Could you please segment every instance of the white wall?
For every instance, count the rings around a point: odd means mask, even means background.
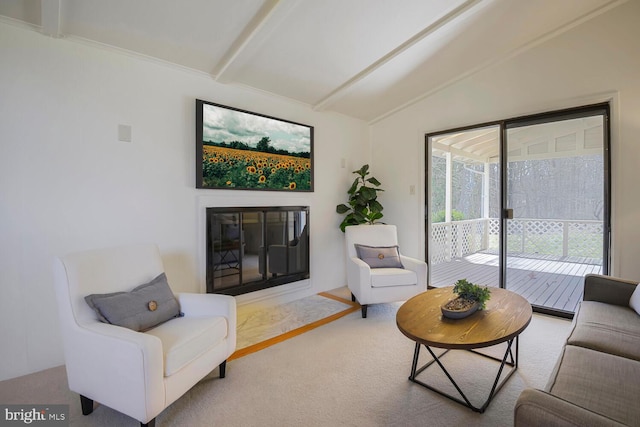
[[[408,252],[424,255],[424,211],[425,133],[545,111],[611,100],[612,109],[613,237],[613,274],[640,281],[640,199],[637,188],[640,175],[640,41],[640,1],[629,2],[521,54],[474,75],[431,96],[410,107],[370,126],[373,153],[372,168],[387,190],[380,197],[385,209],[387,222],[398,224],[400,245]],[[416,196],[409,196],[410,184],[417,184]]]
[[[315,112],[308,106],[247,89],[217,84],[208,76],[71,39],[51,39],[32,30],[0,22],[0,274],[0,380],[61,364],[63,360],[52,282],[52,257],[84,249],[153,241],[159,245],[171,285],[177,291],[200,291],[203,287],[201,216],[204,206],[269,205],[310,205],[311,279],[288,286],[289,298],[304,296],[345,285],[343,238],[338,226],[342,218],[334,212],[337,204],[343,202],[352,179],[351,171],[369,159],[367,124],[341,115]],[[203,99],[315,126],[315,193],[294,193],[194,189],[195,98]],[[132,125],[133,143],[117,142],[118,124]],[[348,168],[340,168],[341,157],[346,159]]]

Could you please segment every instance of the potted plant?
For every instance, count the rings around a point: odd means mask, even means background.
[[[445,317],[456,319],[466,317],[478,310],[482,310],[486,307],[486,303],[490,298],[490,288],[474,284],[462,278],[455,283],[453,290],[458,296],[451,300],[441,307],[442,312]]]
[[[341,231],[345,231],[346,226],[362,224],[373,224],[378,220],[383,217],[382,211],[383,207],[377,200],[377,195],[379,191],[385,191],[377,187],[382,184],[374,177],[367,178],[369,171],[369,165],[365,164],[358,170],[352,172],[358,175],[348,191],[349,197],[348,205],[344,204],[337,205],[336,212],[340,214],[347,214],[340,225]]]

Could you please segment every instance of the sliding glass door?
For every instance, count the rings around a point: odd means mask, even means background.
[[[609,207],[608,106],[603,104],[513,119],[427,135],[426,249],[431,287],[448,286],[463,278],[481,284],[506,288],[522,295],[539,311],[551,311],[557,314],[571,315],[582,296],[583,276],[590,273],[608,274],[609,256]]]
[[[549,309],[564,313],[573,313],[582,297],[584,274],[607,272],[609,231],[608,209],[608,167],[607,108],[600,107],[573,110],[508,121],[505,125],[505,185],[504,260],[507,267],[503,286],[524,296],[532,304],[542,309]]]
[[[475,283],[499,286],[500,188],[500,126],[496,124],[471,128],[459,129],[427,137],[430,155],[427,159],[428,170],[426,230],[430,231],[427,236],[427,251],[430,268],[430,285],[437,287],[448,286],[463,278]]]

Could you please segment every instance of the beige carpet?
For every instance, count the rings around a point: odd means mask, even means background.
[[[520,337],[520,367],[496,397],[484,414],[478,414],[407,380],[415,344],[400,333],[395,326],[395,314],[400,304],[382,304],[369,307],[368,318],[363,320],[358,310],[332,322],[262,350],[228,362],[226,379],[219,379],[215,371],[157,417],[158,426],[456,426],[461,425],[512,426],[514,403],[525,386],[543,387],[554,365],[570,326],[570,321],[535,314],[530,325]],[[136,426],[138,422],[103,406],[98,406],[92,415],[85,417],[81,415],[78,396],[68,390],[63,366],[0,383],[0,403],[70,403],[71,426]],[[474,404],[485,398],[497,368],[496,363],[466,352],[450,352],[445,362],[462,385]],[[423,372],[422,380],[432,380],[444,387],[441,375]],[[423,351],[423,361],[429,354]]]

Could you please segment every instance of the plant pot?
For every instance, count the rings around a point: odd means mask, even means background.
[[[459,297],[446,303],[445,305],[441,306],[442,316],[451,319],[460,319],[465,318],[471,315],[477,311],[479,307],[479,303],[475,300],[471,305],[464,309],[455,309],[445,308],[450,304],[461,299]]]

